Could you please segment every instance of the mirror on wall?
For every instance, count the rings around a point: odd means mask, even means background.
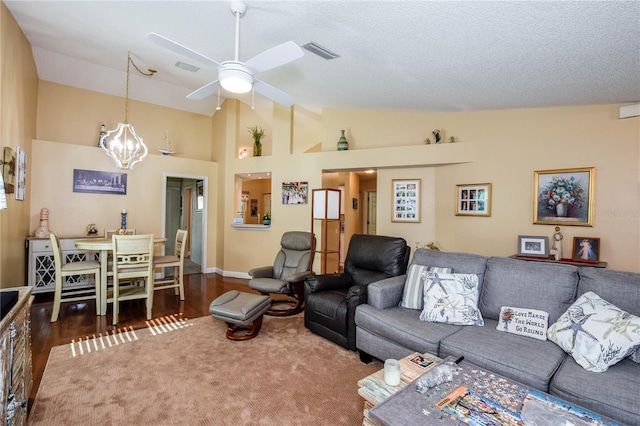
[[[271,172],[262,172],[260,173],[244,173],[235,175],[236,187],[236,211],[234,217],[242,220],[241,224],[247,224],[260,225],[264,224],[265,214],[268,214],[270,219],[271,209]]]

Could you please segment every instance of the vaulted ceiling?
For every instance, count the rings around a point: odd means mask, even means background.
[[[313,41],[341,56],[328,61],[305,50],[305,57],[259,75],[260,79],[294,97],[298,105],[316,111],[330,107],[440,112],[635,102],[640,101],[640,1],[460,1],[246,1],[247,12],[240,20],[240,61],[244,61],[272,47],[290,40],[301,46]],[[216,68],[172,52],[149,41],[147,33],[156,32],[218,62],[234,58],[235,20],[227,1],[4,1],[31,43],[40,79],[103,93],[124,96],[128,50],[137,66],[159,71],[152,77],[143,77],[132,69],[129,98],[208,115],[214,114],[218,100],[216,95],[198,101],[186,99],[187,94],[218,78]],[[175,67],[178,60],[200,67],[196,73]],[[240,99],[251,104],[251,92]],[[222,98],[234,96],[222,91]]]

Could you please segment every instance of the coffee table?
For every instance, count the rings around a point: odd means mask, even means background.
[[[619,425],[607,417],[598,415],[507,378],[476,366],[466,361],[462,361],[451,382],[446,382],[430,389],[424,394],[417,392],[414,380],[423,374],[412,367],[406,369],[407,373],[403,371],[401,384],[395,388],[384,384],[382,370],[359,381],[359,394],[365,398],[365,405],[363,425],[388,426],[416,424],[460,425],[465,423],[446,411],[444,401],[447,397],[451,402],[447,408],[454,412],[458,407],[458,400],[452,397],[453,391],[461,391],[460,395],[465,395],[463,388],[470,390],[469,399],[460,404],[461,409],[456,414],[465,413],[465,404],[474,399],[490,409],[486,412],[495,413],[498,406],[499,415],[490,416],[491,424],[522,425],[520,417],[526,398],[537,400],[528,403],[527,407],[546,403],[548,407],[564,407],[582,419],[594,419],[590,424],[609,425]],[[418,354],[413,354],[402,359],[400,364],[407,366],[408,360]],[[470,424],[487,424],[472,418],[466,420]],[[423,354],[424,358],[429,357],[437,362],[441,359],[428,354]],[[425,372],[437,365],[436,362],[423,370]]]
[[[384,368],[358,381],[358,393],[364,399],[363,416],[363,425],[368,426],[381,426],[379,422],[369,416],[369,410],[374,407],[405,387],[411,382],[423,374],[442,360],[441,359],[428,353],[422,354],[416,352],[399,360],[401,371],[401,383],[397,386],[393,386],[387,385],[384,381]],[[420,356],[432,362],[429,366],[422,368],[410,360]]]

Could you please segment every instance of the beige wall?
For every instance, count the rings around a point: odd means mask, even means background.
[[[564,256],[569,257],[573,236],[601,237],[601,258],[609,263],[610,268],[640,272],[640,135],[640,118],[617,119],[619,105],[592,106],[430,114],[374,111],[327,110],[323,116],[323,135],[332,139],[326,148],[331,150],[341,128],[350,129],[358,149],[369,148],[373,150],[385,143],[398,145],[397,156],[416,155],[413,145],[419,144],[436,128],[444,130],[446,139],[453,134],[461,143],[452,145],[473,147],[473,156],[458,164],[433,167],[435,184],[433,198],[423,191],[423,208],[435,208],[433,236],[420,225],[388,223],[389,179],[411,174],[404,170],[378,172],[378,204],[379,234],[406,235],[414,236],[414,231],[424,234],[419,241],[425,242],[434,239],[442,249],[493,255],[509,255],[517,253],[517,235],[552,236],[554,225],[533,225],[533,173],[537,170],[596,166],[595,223],[594,227],[562,226]],[[493,183],[492,210],[491,218],[454,216],[455,184]],[[448,145],[425,146],[425,157]],[[412,177],[420,177],[420,169],[416,169]]]
[[[27,191],[24,201],[15,200],[15,194],[7,194],[8,209],[0,211],[0,288],[19,286],[25,285],[25,267],[24,240],[29,231],[30,196],[28,192],[31,186],[31,170],[30,163],[32,151],[31,142],[36,133],[36,113],[38,82],[36,67],[31,52],[31,47],[3,2],[0,6],[0,148],[11,147],[15,152],[19,146],[27,155]]]
[[[91,146],[97,146],[101,124],[105,124],[107,131],[115,129],[118,123],[124,122],[124,98],[80,89],[41,80],[38,91],[37,139]],[[166,147],[165,136],[168,130],[170,141],[176,150],[172,157],[205,160],[212,160],[210,138],[212,122],[210,117],[129,99],[128,120],[148,148],[150,154],[161,155],[157,149]]]
[[[167,175],[186,177],[202,177],[207,180],[207,213],[206,218],[207,224],[214,224],[218,205],[217,178],[217,165],[213,162],[176,158],[159,155],[150,155],[127,172],[127,194],[123,195],[81,193],[73,192],[73,169],[124,172],[116,169],[111,159],[99,148],[39,140],[34,140],[31,164],[33,174],[31,196],[33,206],[30,216],[31,228],[35,229],[39,223],[39,212],[42,207],[49,208],[49,229],[63,236],[82,236],[86,234],[86,225],[95,223],[100,233],[105,229],[119,228],[122,208],[127,210],[127,227],[136,229],[136,233],[152,233],[164,236],[163,211],[164,186]],[[211,268],[215,267],[217,230],[215,226],[208,226],[206,238],[206,267]]]

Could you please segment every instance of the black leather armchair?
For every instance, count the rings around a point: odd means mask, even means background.
[[[305,279],[305,326],[313,332],[332,341],[345,348],[356,351],[355,310],[358,305],[367,302],[367,287],[370,283],[406,273],[410,250],[403,238],[356,234],[351,238],[345,262],[343,274],[312,275]]]

